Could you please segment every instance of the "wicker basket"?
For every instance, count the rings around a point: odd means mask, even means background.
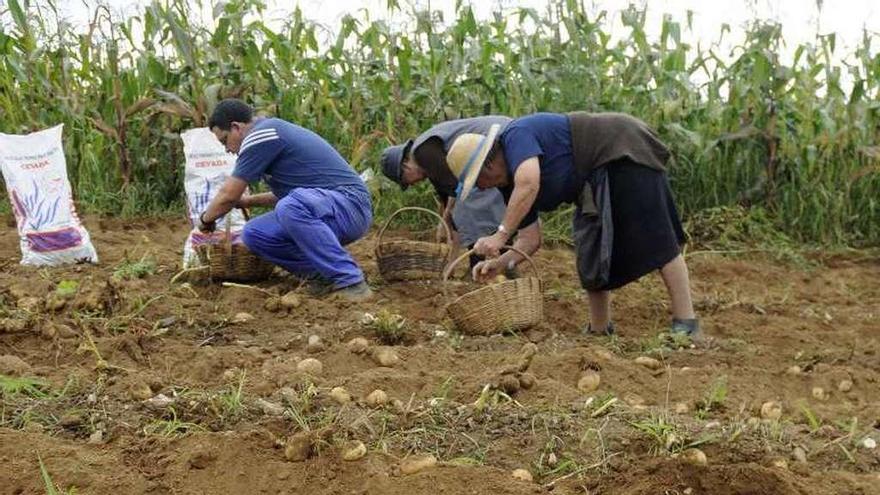
[[[231,222],[226,221],[226,235],[220,244],[207,244],[194,247],[195,251],[202,265],[208,267],[208,278],[213,281],[223,281],[252,282],[266,279],[273,271],[274,265],[251,253],[244,244],[232,244],[230,234]],[[249,218],[247,212],[243,210],[245,218]]]
[[[379,233],[375,250],[376,259],[380,273],[385,281],[411,281],[439,279],[442,274],[452,252],[451,235],[445,221],[436,213],[427,209],[416,207],[404,207],[393,213],[384,224]],[[448,241],[446,244],[434,242],[403,240],[383,241],[383,237],[392,219],[404,211],[417,211],[430,214],[438,218],[445,229]]]
[[[525,257],[534,272],[534,276],[523,277],[487,285],[462,295],[449,304],[446,309],[449,316],[463,333],[474,335],[486,335],[523,330],[541,322],[543,318],[543,308],[542,285],[535,263],[530,257],[518,249],[508,246],[507,249],[513,250]],[[449,264],[443,274],[444,292],[448,297],[447,279],[459,262],[469,256],[474,250],[470,250]]]

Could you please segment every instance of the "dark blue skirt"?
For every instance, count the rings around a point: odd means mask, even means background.
[[[658,270],[678,256],[686,239],[668,181],[667,173],[624,159],[606,165],[608,194],[611,213],[610,218],[613,227],[610,263],[606,282],[597,287],[593,281],[586,281],[582,267],[589,265],[591,261],[584,258],[597,256],[596,246],[578,245],[578,239],[585,238],[576,231],[585,224],[579,207],[575,212],[575,242],[582,285],[591,290],[610,290],[618,288],[638,279],[648,273]],[[596,197],[600,197],[603,192],[597,191],[594,184],[593,190]],[[607,220],[609,216],[599,214]]]

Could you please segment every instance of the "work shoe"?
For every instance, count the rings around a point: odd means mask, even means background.
[[[675,336],[685,336],[689,337],[693,340],[699,339],[701,337],[700,332],[699,320],[695,318],[685,319],[673,318],[669,333]]]
[[[612,336],[615,332],[615,328],[613,322],[609,322],[604,331],[605,332],[599,332],[592,329],[589,322],[586,327],[582,330],[582,335],[597,335]]]
[[[366,301],[372,298],[373,292],[369,286],[364,280],[360,282],[349,286],[334,290],[329,296],[330,299],[337,299],[352,302],[361,302]]]

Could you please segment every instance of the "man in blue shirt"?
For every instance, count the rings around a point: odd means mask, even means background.
[[[239,100],[227,99],[218,104],[209,121],[209,127],[229,152],[239,154],[234,170],[201,216],[200,230],[214,231],[216,221],[234,207],[274,206],[274,210],[251,220],[244,227],[242,238],[244,243],[253,253],[300,276],[323,278],[332,284],[338,296],[355,301],[367,299],[372,295],[362,271],[344,246],[362,237],[369,229],[372,219],[370,195],[362,180],[340,154],[320,136],[309,130],[277,118],[255,118],[251,107]],[[272,192],[244,196],[248,184],[263,179]]]
[[[570,114],[539,113],[515,119],[501,133],[496,127],[486,135],[470,134],[459,136],[450,149],[447,160],[461,187],[460,200],[467,197],[473,187],[501,189],[507,203],[504,219],[494,234],[480,238],[475,245],[476,253],[494,257],[473,267],[474,279],[490,279],[511,265],[521,261],[521,256],[511,251],[501,254],[502,247],[517,233],[515,247],[531,255],[542,243],[538,211],[552,211],[567,203],[575,204],[573,227],[578,273],[583,287],[587,290],[590,308],[590,323],[584,330],[609,334],[615,331],[610,319],[610,291],[627,284],[652,271],[659,271],[668,291],[673,319],[670,332],[696,337],[699,329],[691,300],[688,271],[680,250],[685,238],[664,169],[670,153],[649,127],[639,120],[625,114],[575,112]]]

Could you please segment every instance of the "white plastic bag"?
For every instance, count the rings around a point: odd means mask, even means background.
[[[226,222],[230,221],[230,236],[233,243],[241,243],[241,234],[245,221],[241,210],[234,209],[224,216],[217,220],[217,230],[209,235],[198,231],[199,218],[234,168],[237,156],[226,152],[225,148],[208,128],[195,128],[180,134],[184,144],[185,164],[185,189],[187,201],[188,216],[193,227],[185,242],[183,263],[184,269],[200,265],[194,247],[205,244],[215,244],[223,241],[226,236]]]
[[[0,163],[17,224],[22,254],[21,263],[26,265],[51,266],[67,263],[89,262],[97,264],[98,258],[88,233],[76,214],[66,168],[66,163],[62,143],[62,124],[48,129],[25,135],[0,134]]]

